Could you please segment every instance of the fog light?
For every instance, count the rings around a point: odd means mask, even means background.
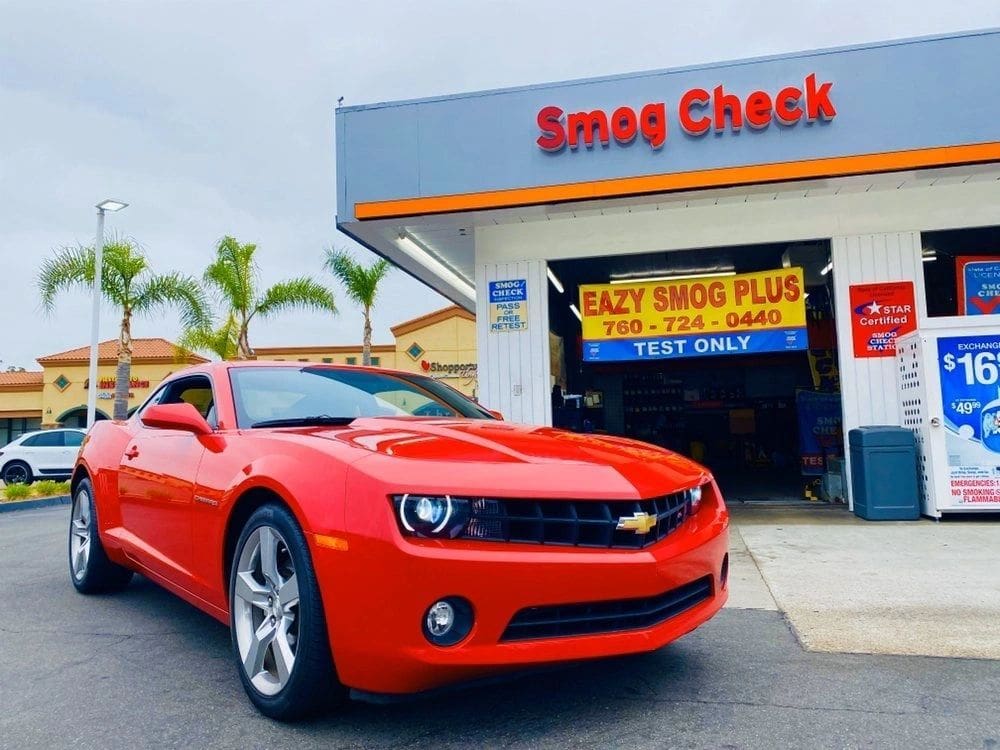
[[[427,630],[433,638],[440,638],[446,636],[453,626],[455,617],[454,608],[446,601],[442,600],[434,604],[428,611],[426,619]]]
[[[449,646],[457,644],[469,634],[473,623],[473,614],[471,604],[465,599],[458,597],[448,597],[432,604],[428,609],[424,617],[423,630],[425,636],[432,644],[440,646]]]

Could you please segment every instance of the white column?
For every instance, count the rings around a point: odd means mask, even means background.
[[[552,425],[547,265],[544,260],[476,263],[477,332],[479,400],[485,407],[501,411],[507,421],[527,424]],[[492,332],[490,323],[489,281],[527,280],[528,329],[520,332]]]
[[[839,368],[841,385],[848,493],[850,498],[850,460],[847,436],[851,429],[865,425],[899,425],[900,417],[897,390],[896,361],[894,357],[854,358],[853,349],[849,289],[851,285],[878,282],[913,281],[918,325],[927,319],[920,232],[911,231],[832,237],[832,252]]]

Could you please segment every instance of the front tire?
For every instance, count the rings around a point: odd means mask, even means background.
[[[99,536],[93,489],[89,478],[84,478],[77,484],[73,496],[69,534],[69,559],[71,579],[75,588],[84,594],[106,593],[120,590],[127,586],[133,576],[133,572],[110,561],[106,554]]]
[[[284,507],[277,504],[266,504],[254,512],[247,522],[239,538],[232,563],[229,586],[231,638],[240,678],[250,700],[261,713],[276,720],[290,721],[321,711],[342,691],[335,675],[319,588],[304,535],[295,519]]]

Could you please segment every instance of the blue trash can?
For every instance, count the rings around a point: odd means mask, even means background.
[[[915,438],[910,430],[896,426],[866,426],[850,430],[849,434],[854,514],[867,520],[917,520],[920,516],[920,507]]]

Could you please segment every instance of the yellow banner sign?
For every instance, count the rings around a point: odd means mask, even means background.
[[[723,277],[707,277],[671,281],[585,285],[580,287],[583,342],[594,342],[585,352],[585,360],[641,359],[718,353],[789,350],[805,348],[805,286],[801,267],[774,270]],[[626,347],[599,344],[618,340],[635,340],[635,347]],[[786,331],[789,335],[783,336],[777,331]]]

